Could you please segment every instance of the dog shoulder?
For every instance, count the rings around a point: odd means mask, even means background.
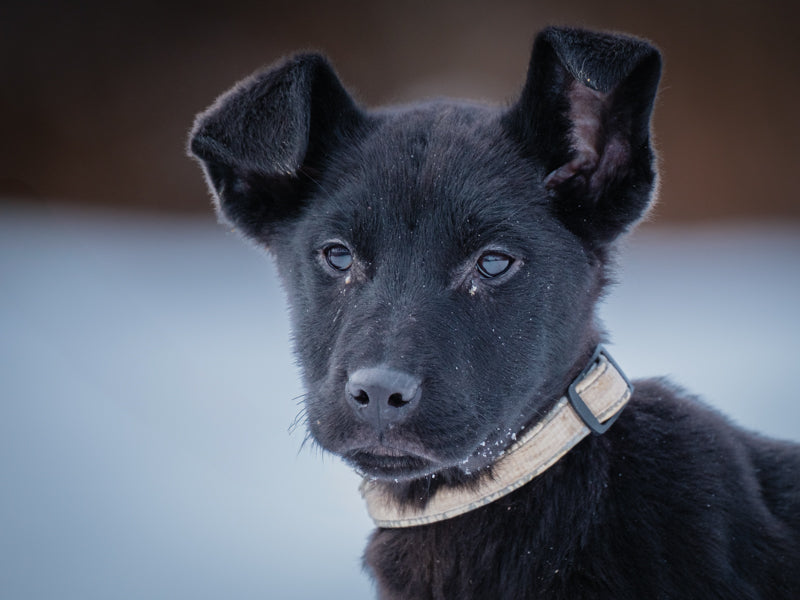
[[[693,473],[696,481],[706,474],[723,485],[732,478],[755,477],[753,484],[761,485],[763,477],[776,476],[800,490],[800,445],[767,438],[743,429],[712,407],[663,378],[636,381],[635,394],[620,419],[615,438],[620,449],[620,458],[635,454],[658,462],[652,467],[665,468],[673,475]]]
[[[788,597],[787,592],[800,586],[800,577],[790,568],[791,558],[800,555],[800,445],[768,439],[741,429],[711,407],[662,378],[636,382],[636,392],[623,414],[608,434],[608,480],[613,507],[623,539],[659,537],[658,546],[673,556],[682,556],[675,548],[685,548],[686,559],[704,566],[704,573],[717,571],[722,581],[731,561],[741,565],[740,572],[727,578],[728,582],[769,581],[776,597]],[[762,568],[761,577],[753,572]]]

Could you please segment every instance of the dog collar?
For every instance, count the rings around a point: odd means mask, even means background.
[[[391,484],[366,478],[362,482],[360,490],[366,502],[368,512],[376,526],[384,528],[401,528],[428,524],[452,518],[493,502],[526,484],[549,468],[591,432],[602,435],[619,415],[632,394],[633,386],[616,363],[602,346],[598,346],[590,362],[568,388],[568,394],[561,398],[542,420],[519,438],[493,465],[491,476],[484,477],[475,488],[440,488],[424,507],[400,505],[389,492]]]

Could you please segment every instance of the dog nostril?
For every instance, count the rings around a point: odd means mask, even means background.
[[[389,396],[388,403],[391,407],[395,408],[399,408],[408,404],[409,400],[404,400],[402,394],[398,393],[394,393]]]
[[[370,401],[368,394],[365,391],[361,390],[356,395],[352,395],[355,402],[362,406],[368,405]]]
[[[396,425],[406,420],[414,411],[422,395],[421,378],[386,366],[378,366],[359,369],[349,375],[345,388],[346,401],[359,418],[370,424],[377,430]]]

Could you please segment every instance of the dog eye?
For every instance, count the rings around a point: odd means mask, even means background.
[[[323,250],[325,258],[329,266],[335,270],[340,271],[345,271],[349,270],[353,262],[352,254],[348,248],[341,244],[332,244]]]
[[[479,274],[484,278],[493,278],[503,274],[510,268],[514,261],[512,257],[499,252],[485,252],[478,260],[476,266]]]

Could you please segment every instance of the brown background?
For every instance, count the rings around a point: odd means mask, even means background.
[[[168,211],[208,211],[208,197],[198,169],[184,155],[185,138],[194,115],[237,79],[287,53],[302,49],[321,49],[331,57],[343,80],[364,104],[394,103],[432,96],[463,96],[495,102],[511,102],[522,85],[533,35],[545,24],[571,24],[630,32],[653,40],[665,53],[666,69],[656,111],[656,141],[661,153],[662,183],[658,222],[741,218],[796,219],[800,216],[797,179],[800,168],[800,37],[797,33],[800,2],[744,0],[626,2],[622,0],[522,2],[420,1],[325,2],[320,0],[241,2],[206,8],[187,3],[34,2],[6,0],[0,8],[0,201],[77,204]]]

